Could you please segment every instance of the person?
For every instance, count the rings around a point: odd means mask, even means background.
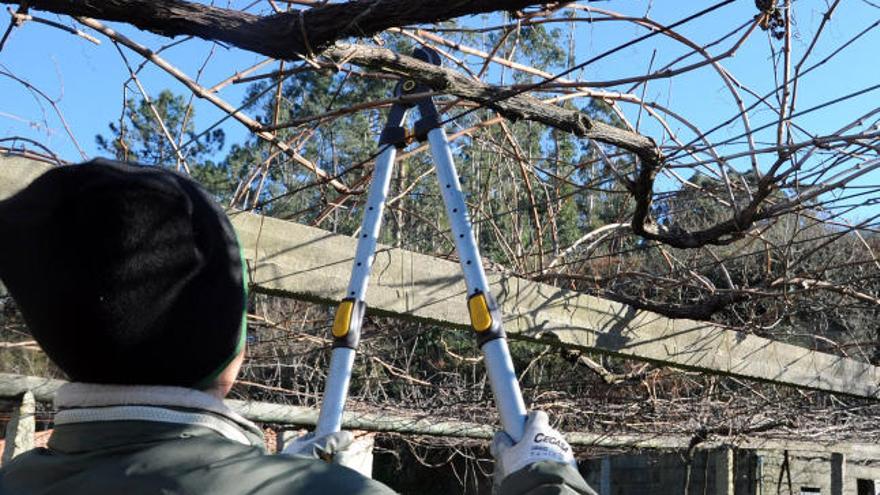
[[[280,455],[266,455],[261,429],[223,404],[245,357],[247,288],[241,251],[233,229],[223,211],[198,184],[184,176],[164,169],[98,159],[84,164],[53,168],[0,205],[0,277],[20,309],[28,328],[46,354],[71,379],[55,395],[55,425],[47,446],[22,454],[0,468],[0,494],[129,494],[365,494],[393,494],[388,487],[344,465],[353,436],[347,431],[318,438],[300,437]],[[495,488],[504,495],[549,494],[593,494],[577,471],[570,447],[541,412],[529,415],[526,439],[516,444],[504,432],[496,435],[491,448],[496,459]]]

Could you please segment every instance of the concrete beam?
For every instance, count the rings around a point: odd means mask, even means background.
[[[503,308],[505,328],[512,338],[537,339],[566,347],[594,351],[715,374],[728,375],[804,388],[874,398],[880,393],[880,369],[867,363],[815,351],[691,320],[675,320],[610,301],[508,275],[489,273],[491,288]],[[319,229],[247,213],[235,212],[231,217],[242,241],[256,290],[322,303],[333,303],[344,297],[357,240]],[[409,251],[379,247],[367,296],[368,311],[468,329],[464,284],[457,263]]]
[[[797,387],[871,398],[880,397],[880,368],[866,363],[734,331],[707,323],[681,319],[675,320],[613,302],[504,274],[488,274],[493,291],[504,309],[504,326],[512,338],[531,339],[567,347],[593,351],[714,374],[734,376]],[[318,303],[334,303],[344,296],[357,240],[303,225],[243,212],[229,214],[244,248],[254,290]],[[409,251],[379,247],[366,300],[370,312],[436,323],[444,326],[468,328],[464,286],[457,263]],[[18,158],[0,158],[0,199],[25,185],[49,165]]]

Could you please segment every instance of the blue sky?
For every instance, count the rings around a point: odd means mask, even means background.
[[[113,44],[99,34],[100,46],[45,25],[29,23],[15,30],[0,55],[0,70],[10,72],[39,88],[56,101],[74,135],[88,156],[99,155],[93,136],[107,132],[107,123],[119,119],[127,72]],[[712,127],[737,113],[731,96],[716,73],[708,66],[692,73],[669,80],[652,81],[644,96],[673,109],[704,130]],[[877,48],[880,44],[880,30],[874,30],[802,81],[798,109],[804,109],[880,82]],[[0,75],[0,137],[21,136],[37,140],[68,160],[79,160],[79,153],[51,108],[9,78]],[[169,49],[162,55],[189,74],[195,74],[213,48],[214,54],[199,80],[208,87],[264,58],[255,54],[196,40]],[[680,45],[658,35],[586,68],[572,76],[583,80],[604,80],[644,74],[653,55],[655,68],[685,52]],[[762,95],[775,86],[767,34],[757,31],[734,57],[721,62],[743,85]],[[880,20],[880,10],[861,0],[844,0],[810,59],[815,63],[862,29]],[[577,63],[647,31],[629,23],[604,22],[595,24],[579,23],[576,33]],[[755,11],[753,0],[740,0],[696,22],[682,27],[679,32],[700,43],[708,42],[753,18]],[[866,110],[880,106],[880,91],[876,91],[797,119],[797,123],[816,135],[829,134]],[[588,4],[635,16],[649,15],[657,21],[669,24],[711,4],[707,2],[615,0]],[[803,53],[826,8],[825,0],[799,0],[795,2],[795,54]],[[140,79],[151,96],[168,87],[178,93],[186,93],[186,88],[157,68],[147,64]],[[110,26],[155,50],[171,40],[118,24]],[[201,130],[225,115],[204,101],[197,106],[197,129]],[[228,143],[243,142],[248,132],[240,124],[230,121],[223,124]],[[219,94],[233,105],[241,104],[246,85],[230,85]],[[738,121],[711,135],[714,142],[738,136],[744,129]],[[643,116],[641,131],[660,140],[664,133],[659,126]],[[756,126],[776,120],[769,110],[752,112],[751,123]],[[496,24],[503,20],[497,15],[466,19],[467,25]],[[880,184],[880,174],[875,173],[860,180],[859,184]],[[637,118],[638,106],[622,107],[632,122]],[[62,16],[36,12],[42,16],[68,24],[72,21]],[[759,140],[773,142],[775,129],[757,135]],[[722,148],[726,154],[746,149],[737,144]],[[691,134],[681,125],[672,126],[689,141]],[[128,51],[125,55],[137,66],[143,59]],[[729,42],[712,49],[715,54],[727,48]],[[734,161],[736,168],[747,166],[745,160]],[[755,100],[743,92],[747,105]],[[865,209],[859,215],[869,213],[875,209]],[[245,4],[234,0],[233,7]]]

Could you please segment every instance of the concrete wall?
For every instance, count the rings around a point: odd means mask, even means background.
[[[587,461],[581,467],[590,485],[599,490],[601,495],[683,495],[687,484],[689,495],[720,494],[726,495],[727,478],[721,474],[726,468],[725,449],[717,450],[696,450],[689,463],[684,453],[667,453],[655,452],[638,454],[611,456],[606,458]]]
[[[868,495],[858,491],[858,480],[880,480],[880,459],[852,458],[846,455],[823,452],[788,451],[722,448],[709,450],[696,450],[689,464],[684,453],[656,452],[610,456],[581,463],[581,469],[589,483],[603,495],[790,495],[800,495],[804,490],[817,489],[824,495]],[[686,482],[690,488],[685,492]]]
[[[787,493],[799,494],[802,488],[818,488],[823,495],[831,494],[832,454],[823,453],[817,454],[789,451],[786,469],[786,455],[784,451],[748,451],[741,454],[755,470],[754,479],[759,479],[762,485],[754,495],[765,494]],[[759,457],[761,468],[758,472],[758,461]],[[789,492],[789,479],[791,483],[791,492]]]

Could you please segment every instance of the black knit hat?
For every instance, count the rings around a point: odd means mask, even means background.
[[[188,178],[166,170],[100,159],[83,164],[53,168],[14,196],[0,202],[0,277],[17,303],[32,334],[49,357],[76,382],[201,386],[218,374],[241,350],[245,338],[243,324],[246,297],[240,249],[233,230],[223,211],[200,186]]]

